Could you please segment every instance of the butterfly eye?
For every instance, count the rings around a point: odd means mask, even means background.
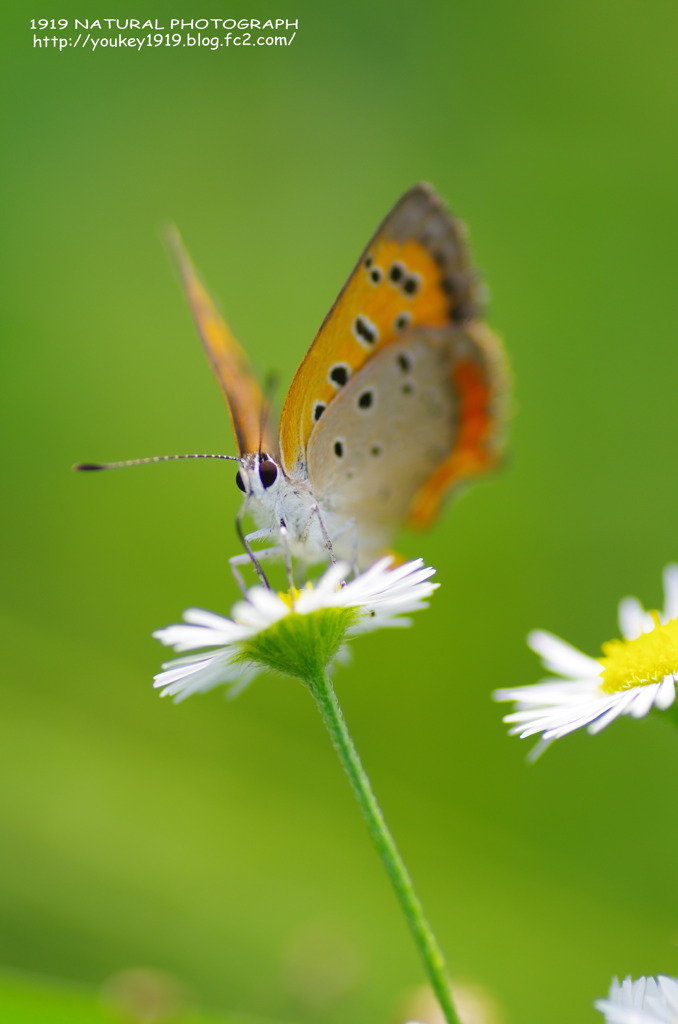
[[[259,463],[259,473],[261,482],[265,488],[269,488],[276,480],[278,470],[276,464],[272,461],[266,460]]]
[[[245,493],[247,489],[243,476],[239,469],[236,475],[236,485],[241,491]]]

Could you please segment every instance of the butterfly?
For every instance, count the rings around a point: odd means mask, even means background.
[[[207,356],[227,403],[238,450],[237,485],[244,494],[243,512],[250,513],[259,529],[246,535],[237,524],[247,554],[230,559],[234,570],[250,558],[264,581],[259,559],[280,554],[310,564],[329,557],[345,559],[357,570],[370,564],[387,549],[396,531],[405,524],[421,528],[433,523],[448,492],[496,467],[500,459],[504,429],[508,371],[502,344],[482,320],[481,285],[471,262],[464,225],[451,215],[430,185],[416,184],[400,198],[369,241],[296,372],[282,407],[277,438],[268,421],[265,396],[247,357],[202,284],[176,232],[170,238],[170,248]],[[273,543],[255,553],[251,545],[259,540]]]
[[[311,563],[333,553],[362,568],[382,554],[401,525],[428,526],[435,518],[446,493],[497,465],[503,433],[507,367],[501,344],[481,319],[480,285],[470,259],[464,226],[451,215],[431,187],[418,183],[401,197],[371,238],[295,374],[283,405],[277,439],[264,421],[264,397],[248,359],[217,311],[176,236],[174,245],[179,272],[206,352],[228,406],[239,452],[238,485],[245,495],[245,507],[260,528],[247,541],[272,539],[276,550],[281,548],[281,532],[291,554]]]

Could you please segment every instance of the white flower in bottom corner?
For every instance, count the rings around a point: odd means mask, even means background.
[[[678,980],[660,975],[656,979],[652,977],[642,977],[634,981],[629,976],[621,983],[615,978],[612,983],[608,998],[604,1000],[597,1000],[593,1005],[604,1015],[606,1024],[678,1024]]]
[[[253,587],[234,607],[230,619],[197,608],[184,612],[184,622],[155,631],[152,636],[179,652],[203,650],[165,663],[153,684],[162,689],[162,696],[172,695],[179,701],[196,692],[203,692],[223,683],[231,686],[230,696],[240,692],[263,668],[268,667],[304,679],[310,678],[340,655],[345,638],[383,627],[402,627],[411,624],[405,614],[427,607],[425,600],[438,585],[428,581],[436,570],[425,567],[421,558],[392,568],[392,557],[384,557],[354,579],[343,585],[342,581],[349,570],[347,565],[335,564],[314,584],[292,593],[278,594],[261,586]]]
[[[524,737],[541,734],[541,739],[530,756],[534,760],[552,741],[585,726],[589,733],[597,733],[622,714],[638,718],[648,715],[652,707],[665,711],[674,702],[678,675],[678,565],[668,565],[664,572],[665,606],[663,612],[645,611],[637,599],[628,596],[619,605],[619,624],[624,640],[614,639],[602,644],[602,656],[596,659],[589,657],[549,632],[535,631],[528,636],[528,644],[541,656],[546,669],[562,678],[548,678],[536,684],[494,691],[494,698],[499,701],[517,701],[517,710],[503,718],[512,726],[509,732]]]

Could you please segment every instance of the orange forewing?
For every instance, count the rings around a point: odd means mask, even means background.
[[[296,373],[282,411],[279,442],[283,465],[288,474],[304,464],[307,444],[317,418],[317,410],[331,402],[337,390],[329,376],[333,366],[344,364],[352,375],[359,371],[371,357],[412,328],[442,326],[454,318],[455,308],[473,309],[475,280],[469,266],[462,224],[451,217],[429,186],[417,185],[406,193],[384,221],[366,248]],[[373,341],[365,340],[365,333],[372,336]],[[393,280],[394,266],[399,277]]]
[[[265,420],[265,404],[261,388],[245,353],[223,319],[198,277],[176,228],[172,227],[167,231],[166,238],[210,364],[226,400],[240,455],[260,450],[273,453],[278,450]]]

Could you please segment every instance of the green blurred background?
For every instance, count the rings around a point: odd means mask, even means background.
[[[616,974],[678,973],[677,736],[657,720],[621,721],[596,738],[572,735],[531,768],[523,761],[530,745],[508,737],[490,689],[536,681],[541,671],[523,638],[532,627],[550,628],[591,653],[616,632],[616,602],[629,591],[658,607],[663,564],[678,557],[675,422],[677,229],[676,4],[619,0],[343,3],[118,4],[115,10],[63,0],[47,17],[298,17],[300,27],[290,49],[34,50],[28,21],[45,13],[24,2],[14,5],[4,32],[3,284],[3,695],[0,707],[0,962],[5,968],[97,988],[121,969],[153,967],[175,978],[194,1003],[215,1012],[324,1024],[398,1022],[408,993],[424,981],[421,967],[309,695],[297,683],[265,677],[232,704],[218,690],[175,707],[150,688],[163,652],[149,634],[192,604],[226,613],[237,593],[226,562],[237,549],[233,519],[240,500],[231,469],[217,462],[168,465],[94,477],[70,473],[71,463],[187,451],[234,451],[226,412],[158,237],[162,222],[173,220],[258,367],[279,369],[284,389],[369,234],[402,191],[418,179],[430,180],[469,225],[475,254],[491,289],[490,323],[505,337],[517,381],[507,468],[447,511],[433,533],[403,537],[400,550],[436,565],[441,588],[411,632],[365,638],[335,681],[349,724],[456,977],[484,986],[515,1024],[600,1020],[590,1005]]]

